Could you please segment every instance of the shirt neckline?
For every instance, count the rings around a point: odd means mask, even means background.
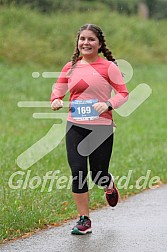
[[[96,60],[92,62],[88,63],[81,63],[82,58],[81,60],[79,60],[79,64],[82,65],[91,65],[97,63],[101,58],[99,55]]]

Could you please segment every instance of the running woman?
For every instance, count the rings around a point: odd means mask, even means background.
[[[89,196],[87,180],[88,168],[88,160],[89,162],[89,167],[92,180],[95,184],[104,188],[106,199],[109,205],[113,207],[117,205],[119,197],[119,193],[114,183],[113,177],[108,171],[112,152],[113,142],[113,122],[112,111],[118,108],[128,100],[128,92],[121,73],[118,68],[111,51],[107,48],[104,36],[102,30],[97,26],[93,24],[86,24],[79,29],[77,36],[75,50],[71,61],[64,66],[52,92],[51,97],[51,109],[57,110],[63,107],[63,99],[68,90],[70,94],[69,101],[69,111],[67,119],[66,134],[66,143],[67,157],[72,175],[72,190],[75,203],[80,217],[78,221],[71,231],[72,234],[86,234],[92,232],[91,226],[91,222],[89,214]],[[101,52],[104,57],[98,56]],[[114,91],[114,95],[111,97],[112,90]]]

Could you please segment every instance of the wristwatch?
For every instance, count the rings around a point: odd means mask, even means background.
[[[111,111],[113,109],[111,103],[108,101],[106,101],[106,103],[108,107],[108,111]]]

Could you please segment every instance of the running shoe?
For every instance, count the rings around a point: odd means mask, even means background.
[[[88,217],[84,216],[80,216],[79,222],[78,220],[77,223],[73,228],[71,231],[71,234],[82,235],[87,234],[92,232],[91,227],[91,221]]]
[[[111,189],[107,188],[105,189],[105,193],[106,199],[108,203],[111,207],[115,207],[117,205],[119,197],[119,192],[114,183],[113,184],[113,188]]]

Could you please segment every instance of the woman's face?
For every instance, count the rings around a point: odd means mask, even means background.
[[[80,34],[78,41],[78,48],[81,54],[86,57],[94,57],[98,55],[98,51],[101,46],[99,42],[99,40],[95,34],[95,33],[90,30],[83,30]]]

